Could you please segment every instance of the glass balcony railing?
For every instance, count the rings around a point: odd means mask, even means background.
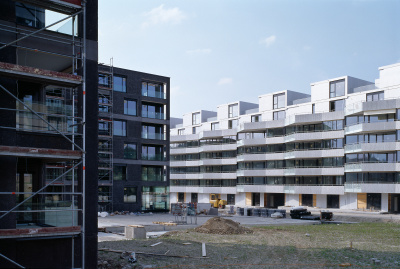
[[[142,111],[142,117],[148,118],[157,119],[165,120],[165,114],[160,112],[154,112],[146,111]]]
[[[142,132],[142,138],[145,139],[150,139],[161,140],[165,140],[165,136],[164,134],[154,133]]]
[[[165,161],[166,159],[163,154],[143,154],[142,152],[142,160],[157,161]]]
[[[146,89],[142,89],[142,96],[153,97],[162,99],[166,99],[166,94],[162,92],[156,91],[150,91]]]
[[[164,175],[154,175],[142,174],[142,181],[166,181],[166,176]]]

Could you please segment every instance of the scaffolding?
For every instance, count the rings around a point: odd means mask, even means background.
[[[67,236],[71,238],[71,268],[75,267],[75,238],[81,237],[81,244],[80,248],[82,258],[81,265],[85,269],[85,174],[86,152],[85,148],[86,94],[86,0],[19,0],[22,6],[26,4],[58,12],[66,15],[66,17],[54,23],[36,30],[18,25],[0,23],[0,32],[8,36],[12,36],[14,40],[0,44],[0,50],[11,47],[15,48],[17,56],[17,64],[0,63],[0,76],[14,79],[17,84],[17,95],[0,84],[0,90],[15,100],[15,108],[1,106],[0,111],[14,112],[16,116],[16,126],[0,126],[1,129],[28,132],[32,134],[50,133],[61,137],[70,143],[70,149],[58,148],[43,148],[0,145],[0,156],[13,156],[25,161],[26,169],[30,165],[34,166],[35,160],[44,161],[46,172],[41,180],[44,184],[36,190],[32,187],[32,180],[28,173],[17,174],[16,184],[17,188],[14,192],[0,190],[0,195],[15,196],[17,201],[15,206],[7,210],[0,211],[0,221],[12,213],[16,215],[16,222],[27,223],[25,226],[21,225],[15,229],[0,229],[0,239],[10,238]],[[31,65],[22,59],[23,54],[32,56],[38,54],[70,61],[68,70],[50,70]],[[18,87],[25,81],[54,85],[55,87],[46,87],[42,95],[47,102],[34,102],[29,95],[22,96]],[[71,36],[52,34],[45,30],[69,19],[72,21]],[[70,47],[70,53],[61,53],[32,46],[30,40],[37,42],[47,42]],[[75,33],[76,19],[79,14],[82,19],[82,31],[79,36]],[[4,259],[21,268],[26,267],[0,253],[0,260]],[[78,109],[77,102],[80,98],[82,103],[82,110]]]
[[[109,65],[99,65],[98,73],[99,73],[98,101],[99,111],[99,133],[98,137],[99,143],[98,151],[99,161],[98,169],[99,181],[99,190],[98,197],[99,211],[106,211],[113,212],[113,87],[114,83],[113,74],[113,60],[111,57]]]

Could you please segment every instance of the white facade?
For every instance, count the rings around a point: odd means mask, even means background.
[[[217,112],[201,110],[185,114],[182,123],[171,130],[171,162],[170,181],[171,203],[179,202],[190,202],[209,203],[210,194],[217,193],[230,204],[240,207],[251,206],[269,207],[306,205],[321,208],[363,209],[390,211],[399,211],[400,204],[400,63],[379,68],[380,76],[374,83],[347,76],[311,83],[311,95],[285,90],[259,96],[259,104],[254,104],[240,101],[224,104],[217,107]]]

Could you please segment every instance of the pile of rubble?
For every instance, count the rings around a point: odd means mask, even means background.
[[[200,233],[215,234],[227,235],[232,234],[246,234],[253,233],[253,231],[247,228],[240,226],[240,223],[227,219],[226,219],[219,217],[210,218],[207,222],[200,226],[194,229],[195,231]]]

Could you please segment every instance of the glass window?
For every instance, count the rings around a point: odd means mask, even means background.
[[[285,93],[280,93],[282,94],[277,94],[273,95],[273,109],[276,109],[285,107]]]
[[[124,202],[127,203],[136,203],[137,201],[137,187],[124,187]]]
[[[251,122],[259,122],[261,119],[261,115],[255,115],[251,116]]]
[[[199,132],[200,128],[201,127],[196,126],[198,127],[192,127],[192,134],[197,134]]]
[[[142,210],[162,210],[164,211],[169,209],[169,187],[157,186],[146,186],[142,187]]]
[[[196,112],[198,113],[192,113],[192,125],[200,124],[201,122],[200,116],[200,112]]]
[[[330,98],[338,97],[340,96],[344,96],[345,94],[345,81],[343,78],[342,80],[334,81],[335,82],[330,82]]]
[[[159,84],[143,82],[142,85],[142,96],[145,96],[159,98],[165,99],[166,97],[165,93],[164,92],[164,86],[163,84]]]
[[[126,136],[126,121],[122,121],[114,120],[113,125],[114,125],[113,132],[114,130],[114,135],[119,136]]]
[[[220,129],[219,124],[219,122],[215,122],[217,123],[211,123],[211,130],[219,130]]]
[[[142,127],[142,138],[147,139],[152,139],[163,140],[165,139],[164,132],[164,126],[162,125],[153,125],[143,124]]]
[[[17,3],[15,4],[16,10],[16,22],[23,25],[37,28],[41,28],[45,27],[45,9],[37,7],[32,5],[21,3]]]
[[[137,145],[134,143],[129,143],[125,144],[124,145],[124,158],[129,159],[137,159]]]
[[[313,114],[317,113],[315,111],[315,104],[312,104],[312,114]]]
[[[227,194],[227,204],[230,205],[235,205],[235,194]]]
[[[233,105],[229,105],[228,108],[228,116],[229,118],[236,117],[237,117],[239,113],[238,112],[238,104],[231,104]]]
[[[122,92],[126,92],[126,79],[127,78],[116,75],[114,75],[114,83],[113,87],[114,91]]]
[[[113,170],[113,179],[116,180],[126,180],[126,166],[118,165],[114,165]]]
[[[164,110],[164,106],[159,104],[143,103],[142,104],[142,117],[158,119],[165,119]]]
[[[178,129],[178,135],[184,135],[184,130],[186,129]]]
[[[137,102],[134,100],[124,99],[124,114],[129,115],[136,116],[137,114]]]
[[[238,124],[238,120],[234,119],[236,120],[229,120],[228,124],[228,128],[231,129],[237,128]]]
[[[276,120],[285,119],[285,111],[276,111],[278,112],[273,112],[273,120]]]
[[[142,145],[142,160],[161,161],[165,160],[164,159],[163,152],[163,148],[162,146],[150,145]]]
[[[165,173],[165,169],[161,166],[142,166],[142,181],[166,181]]]
[[[111,88],[111,75],[109,74],[103,74],[99,73],[98,76],[99,80],[98,81],[99,86],[102,87]]]
[[[384,100],[384,91],[379,91],[381,92],[368,93],[366,96],[367,103],[368,102],[373,101]]]
[[[345,100],[341,99],[343,100],[339,100],[331,101],[330,104],[330,110],[331,112],[336,111],[343,111],[345,107]]]

